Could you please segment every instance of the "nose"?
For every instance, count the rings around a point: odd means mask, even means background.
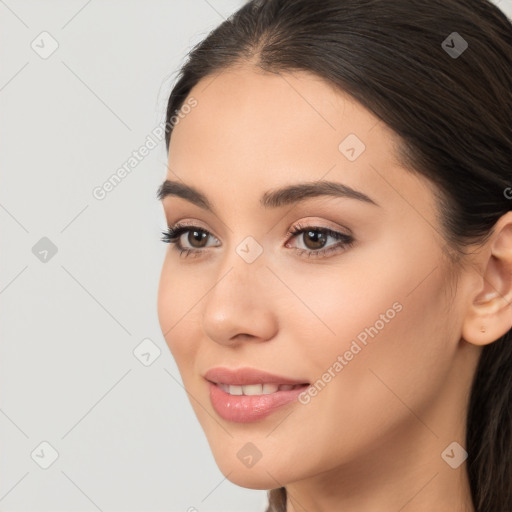
[[[252,341],[258,342],[270,340],[275,336],[278,326],[276,314],[277,309],[272,297],[276,296],[276,290],[272,291],[272,286],[276,286],[276,279],[272,285],[272,273],[262,261],[248,263],[235,254],[233,258],[228,258],[228,262],[216,276],[211,289],[202,302],[202,326],[206,335],[215,342],[225,345],[236,345],[243,342]]]

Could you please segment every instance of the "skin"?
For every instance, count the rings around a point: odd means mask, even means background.
[[[288,488],[287,512],[316,511],[371,512],[473,511],[465,463],[453,470],[440,456],[452,441],[465,445],[465,420],[470,386],[482,347],[511,328],[512,220],[509,214],[501,218],[492,237],[482,246],[474,247],[469,257],[456,263],[449,258],[435,204],[433,184],[400,165],[396,150],[397,137],[386,125],[349,96],[307,72],[268,74],[246,64],[203,79],[190,93],[199,104],[174,127],[170,146],[167,179],[180,180],[201,190],[214,206],[214,215],[181,198],[169,196],[162,201],[168,225],[185,220],[212,234],[205,245],[184,234],[182,244],[204,252],[183,258],[171,244],[164,259],[158,295],[158,312],[161,328],[220,470],[235,484],[253,489]],[[403,307],[308,404],[290,403],[260,421],[244,424],[225,421],[214,412],[203,373],[213,366],[252,367],[312,383],[318,380],[365,328],[371,327],[396,301]],[[343,183],[370,196],[379,206],[348,198],[316,197],[295,205],[269,210],[260,207],[259,198],[265,191],[298,182],[325,179]],[[325,227],[354,235],[354,244],[322,257],[303,257],[294,248],[315,250],[316,245],[306,235],[286,235],[298,222],[309,227]],[[367,146],[357,160],[350,162],[337,147],[352,132]],[[234,249],[249,235],[263,247],[263,253],[249,265]],[[254,443],[263,457],[249,469],[236,456],[247,442]],[[328,237],[324,245],[335,246],[339,241]]]

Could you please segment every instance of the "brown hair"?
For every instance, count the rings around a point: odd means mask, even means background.
[[[512,25],[500,9],[486,0],[254,0],[247,3],[193,48],[170,95],[167,110],[166,146],[168,151],[172,129],[171,119],[179,110],[193,86],[201,79],[242,62],[254,61],[261,69],[272,72],[302,70],[311,72],[350,94],[391,128],[400,138],[400,156],[412,171],[420,173],[436,184],[439,191],[441,220],[448,245],[461,255],[468,243],[486,239],[498,219],[510,209],[511,201],[505,192],[511,183],[512,157]],[[512,509],[512,330],[500,339],[484,347],[472,386],[467,422],[467,467],[475,512],[499,512]],[[270,490],[268,512],[286,512],[286,490],[281,488]]]

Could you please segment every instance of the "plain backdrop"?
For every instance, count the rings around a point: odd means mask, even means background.
[[[214,512],[263,512],[267,502],[265,491],[243,489],[226,480],[218,469],[182,386],[180,376],[160,331],[156,308],[158,281],[166,246],[159,240],[166,221],[155,193],[166,172],[165,142],[151,143],[163,121],[167,96],[189,49],[240,6],[244,0],[0,0],[0,228],[1,232],[0,289],[0,512]],[[103,198],[96,191],[145,144],[150,149]],[[512,18],[512,1],[495,2]]]

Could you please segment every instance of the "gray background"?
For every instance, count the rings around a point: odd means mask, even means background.
[[[124,164],[163,120],[167,96],[188,50],[244,2],[240,0],[102,0],[76,1],[0,0],[0,174],[0,230],[2,245],[0,268],[0,512],[51,512],[264,511],[267,493],[238,487],[226,480],[218,469],[181,384],[180,376],[159,329],[156,307],[158,280],[166,246],[159,240],[166,221],[155,193],[166,172],[166,155],[163,140],[101,201],[92,193]],[[498,4],[512,17],[512,0],[501,0]],[[52,448],[42,442],[48,443],[59,455],[52,463]]]

